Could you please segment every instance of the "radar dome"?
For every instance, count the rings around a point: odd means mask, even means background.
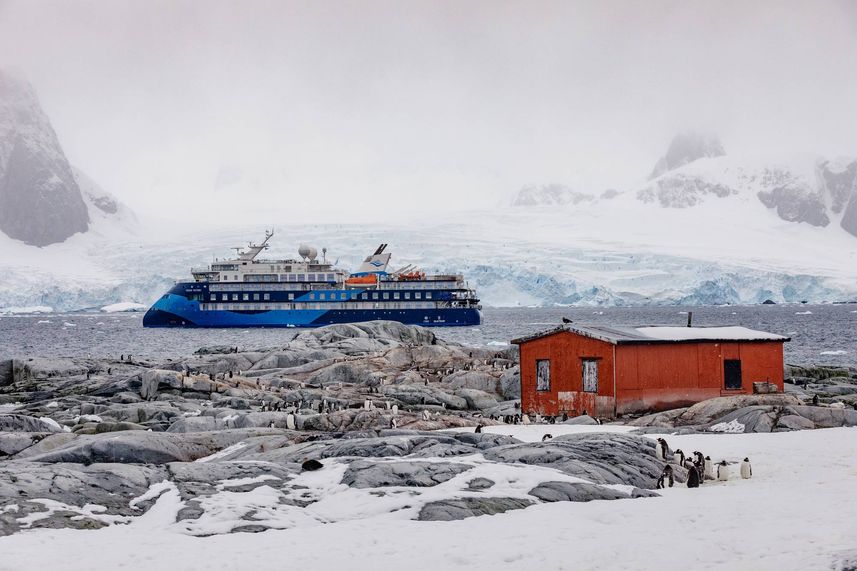
[[[316,259],[317,255],[317,251],[314,247],[304,244],[300,244],[298,252],[301,258],[312,260]]]

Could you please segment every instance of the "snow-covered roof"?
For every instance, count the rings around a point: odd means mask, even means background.
[[[527,341],[562,332],[569,332],[615,344],[664,343],[755,341],[791,341],[788,337],[738,326],[694,327],[666,326],[616,326],[567,324],[557,328],[517,339],[512,340],[512,344],[520,344]]]

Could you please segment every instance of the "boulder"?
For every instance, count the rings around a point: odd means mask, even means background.
[[[570,475],[598,484],[624,484],[646,489],[653,489],[664,465],[656,456],[654,440],[640,435],[608,433],[564,434],[544,443],[523,443],[493,447],[483,453],[486,460],[509,463],[519,463],[551,467]],[[683,481],[684,468],[675,467],[676,478]]]
[[[468,408],[478,410],[489,409],[497,405],[498,399],[490,394],[477,389],[462,388],[455,391],[455,395],[462,398],[467,402]]]
[[[481,515],[492,515],[512,510],[525,508],[533,504],[533,501],[521,499],[504,497],[470,497],[466,498],[435,501],[424,505],[416,518],[420,521],[453,521]]]
[[[443,378],[443,382],[453,389],[474,389],[488,393],[499,394],[500,387],[500,383],[497,377],[481,371],[458,371]]]
[[[857,410],[850,410],[842,408],[826,407],[800,405],[786,407],[786,412],[800,416],[809,420],[818,428],[828,428],[848,426],[857,426]]]
[[[712,398],[695,404],[688,408],[675,419],[676,426],[685,425],[702,425],[711,423],[729,413],[742,408],[754,406],[785,406],[802,404],[800,400],[794,396],[783,394],[775,394],[771,395],[742,395]]]
[[[572,417],[562,423],[562,424],[573,425],[599,425],[598,421],[588,415],[581,415],[574,417]]]
[[[776,430],[799,430],[812,429],[816,428],[815,423],[805,417],[793,414],[787,414],[780,417],[777,421]]]
[[[548,481],[540,484],[527,493],[545,502],[569,501],[574,502],[587,502],[595,500],[610,500],[631,498],[629,494],[613,489],[589,483],[576,483],[560,481]]]
[[[47,433],[17,432],[0,432],[0,458],[12,456],[32,446],[47,436]]]
[[[174,371],[157,369],[151,369],[143,372],[141,379],[140,396],[145,400],[151,400],[155,398],[160,390],[173,389],[180,389],[182,386],[182,378],[181,374]]]
[[[403,461],[387,462],[375,462],[363,460],[357,460],[350,463],[342,479],[342,483],[354,488],[371,488],[391,486],[431,487],[446,481],[470,469],[471,465],[445,462],[407,462]]]
[[[500,393],[505,400],[520,399],[521,397],[520,370],[519,364],[513,367],[504,371],[499,380],[500,386]]]
[[[63,432],[62,428],[57,422],[50,418],[40,418],[19,414],[0,414],[0,433],[5,432],[31,432],[48,433]]]

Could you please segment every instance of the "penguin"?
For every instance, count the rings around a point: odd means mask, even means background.
[[[683,466],[685,462],[685,455],[681,449],[676,449],[676,450],[673,455],[673,459],[675,463],[681,466]]]
[[[728,481],[729,477],[729,470],[728,463],[724,460],[720,461],[722,462],[717,463],[717,479],[720,481]]]
[[[656,485],[657,489],[663,489],[668,486],[673,488],[674,482],[674,476],[672,467],[670,465],[666,465],[661,475],[658,479]]]
[[[696,488],[700,486],[701,481],[699,472],[695,465],[691,463],[688,469],[687,482],[687,488]]]
[[[395,416],[391,417],[389,428],[393,429],[397,428],[397,421]]]
[[[553,437],[550,433],[546,434],[542,437],[542,442],[545,442],[552,439]]]
[[[475,429],[475,433],[482,433],[482,426],[480,423]]]
[[[397,404],[393,404],[391,408],[393,414],[396,415],[398,414],[398,406]]]
[[[427,410],[423,410],[422,412],[422,416],[423,420],[427,421],[430,420],[430,412]]]
[[[665,461],[667,460],[668,452],[669,448],[664,438],[658,438],[656,444],[656,453],[659,460]]]
[[[715,472],[713,463],[710,456],[706,456],[704,460],[704,479],[715,480]]]
[[[569,417],[567,412],[563,412],[562,415],[562,422],[568,421]]]
[[[290,413],[286,415],[286,424],[287,428],[291,430],[295,430],[296,428],[295,418],[294,414]]]
[[[522,424],[529,425],[530,423],[530,419],[528,415],[527,414],[523,414],[522,417]]]
[[[693,461],[694,465],[698,467],[702,466],[704,469],[704,457],[702,453],[698,451],[694,451],[693,454],[694,459]]]
[[[749,460],[746,456],[741,464],[740,469],[741,477],[744,479],[750,479],[752,476],[752,468]]]
[[[812,403],[814,406],[818,406],[819,404],[819,399],[818,394],[815,394],[812,399]]]

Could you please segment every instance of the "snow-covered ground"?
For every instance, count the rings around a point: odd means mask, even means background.
[[[794,570],[843,568],[843,560],[857,561],[857,496],[853,493],[857,474],[857,428],[840,428],[786,433],[666,436],[670,446],[688,451],[700,450],[714,458],[738,461],[748,455],[753,463],[754,478],[707,483],[697,490],[679,486],[664,491],[661,498],[538,505],[522,510],[452,522],[416,522],[407,508],[389,513],[387,508],[401,500],[368,496],[337,483],[343,467],[335,465],[299,477],[322,497],[307,519],[290,521],[290,529],[199,537],[193,535],[215,533],[244,504],[277,501],[265,485],[245,493],[228,491],[247,482],[222,482],[219,518],[175,524],[181,500],[171,484],[153,486],[148,495],[159,498],[154,507],[130,523],[113,525],[97,531],[39,530],[0,538],[0,568],[11,570],[38,569],[281,569],[421,570],[574,569],[713,569]],[[547,469],[522,466],[490,467],[501,489],[491,492],[512,494],[528,485],[531,471]],[[489,428],[527,440],[540,440],[543,434],[601,430],[627,430],[622,427],[531,426]],[[97,516],[99,508],[89,505],[88,513]],[[260,510],[260,518],[272,512]]]

